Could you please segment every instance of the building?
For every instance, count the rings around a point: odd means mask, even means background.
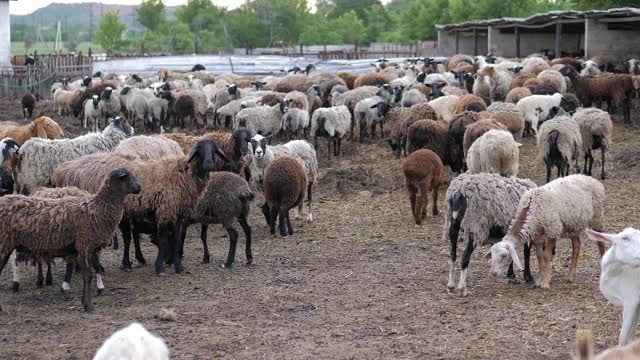
[[[523,57],[529,54],[547,49],[554,54],[567,55],[584,55],[587,59],[603,52],[621,59],[640,56],[640,8],[619,8],[618,9],[583,11],[554,11],[538,14],[525,18],[505,18],[471,21],[458,24],[436,25],[438,32],[438,49],[440,54],[448,56],[459,53],[478,55],[489,53],[497,56],[510,57]]]
[[[10,54],[11,56],[10,47],[11,42],[10,31],[10,19],[9,4],[9,0],[0,0],[0,67],[10,65]]]

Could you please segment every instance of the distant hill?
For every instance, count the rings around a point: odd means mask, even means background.
[[[95,3],[77,3],[71,4],[53,3],[43,8],[41,8],[28,15],[11,15],[11,24],[26,24],[31,25],[36,24],[40,25],[43,29],[54,28],[58,18],[62,23],[63,31],[66,26],[73,27],[78,26],[88,29],[91,21],[89,13],[93,15],[93,22],[95,27],[103,13],[110,11],[119,13],[122,21],[132,30],[142,30],[142,26],[136,21],[136,6],[132,5],[119,5]],[[172,18],[176,7],[166,7],[167,16]]]

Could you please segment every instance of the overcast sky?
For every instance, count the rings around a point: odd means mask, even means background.
[[[39,8],[45,7],[52,3],[70,3],[93,2],[101,2],[107,4],[134,5],[140,4],[141,0],[62,0],[20,0],[16,1],[10,1],[10,14],[22,15],[31,13]],[[213,0],[213,3],[219,6],[224,6],[230,8],[234,8],[245,2],[242,0]],[[164,0],[165,5],[170,6],[186,4],[187,0]]]

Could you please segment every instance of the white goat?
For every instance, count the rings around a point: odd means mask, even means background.
[[[625,228],[622,232],[615,234],[606,234],[587,229],[587,234],[590,238],[599,242],[607,243],[612,246],[604,255],[601,260],[600,291],[608,301],[615,305],[623,307],[623,316],[622,327],[619,337],[619,346],[623,346],[631,342],[635,337],[635,330],[640,314],[640,279],[640,230],[632,228]]]
[[[116,332],[107,339],[97,352],[93,359],[94,360],[127,359],[132,360],[169,360],[169,351],[167,346],[161,338],[157,337],[150,333],[141,325],[137,323],[132,323],[131,325]]]

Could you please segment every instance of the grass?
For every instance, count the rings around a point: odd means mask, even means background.
[[[37,42],[30,48],[26,50],[24,42],[11,42],[11,55],[19,55],[32,54],[35,50],[39,54],[48,54],[53,52],[54,46],[54,42]],[[88,54],[89,47],[91,47],[93,53],[102,53],[103,51],[101,47],[97,44],[92,44],[88,42],[81,42],[75,52],[82,51],[83,54]],[[63,53],[67,53],[69,52],[66,48],[63,41]]]

